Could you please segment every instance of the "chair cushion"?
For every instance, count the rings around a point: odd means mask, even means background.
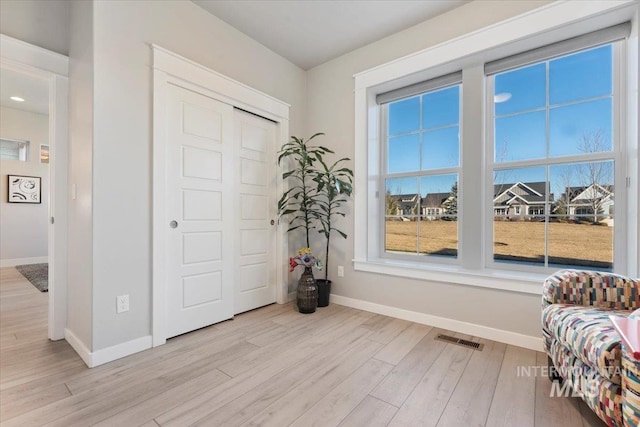
[[[603,310],[602,308],[584,307],[572,305],[553,304],[543,309],[543,328],[547,340],[554,336],[563,346],[569,349],[584,363],[597,371],[604,377],[616,384],[621,384],[621,340],[607,316],[614,314],[629,316],[629,311],[611,310]]]

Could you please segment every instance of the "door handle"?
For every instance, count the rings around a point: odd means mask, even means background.
[[[178,222],[174,220],[172,220],[169,225],[170,225],[170,227],[175,229],[176,228],[178,227]]]
[[[270,223],[272,226],[275,225],[275,220],[272,219],[270,222]]]

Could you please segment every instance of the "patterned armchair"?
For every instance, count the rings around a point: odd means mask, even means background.
[[[609,426],[639,427],[640,423],[640,361],[634,359],[624,351],[621,341],[608,316],[613,315],[637,317],[640,322],[640,281],[609,273],[571,270],[563,270],[547,278],[544,284],[542,299],[542,327],[545,349],[549,359],[550,379],[567,382],[575,392],[579,393],[591,409]]]

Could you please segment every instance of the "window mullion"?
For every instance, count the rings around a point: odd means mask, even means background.
[[[458,198],[459,202],[458,213],[459,256],[462,268],[478,270],[483,268],[483,257],[484,251],[483,244],[485,225],[483,211],[485,194],[484,187],[485,168],[482,159],[484,159],[484,117],[482,113],[485,109],[484,105],[485,95],[484,91],[485,81],[484,68],[481,64],[463,70],[463,75],[461,135],[461,149]]]
[[[384,104],[379,108],[380,114],[380,127],[379,132],[381,144],[381,155],[379,161],[380,181],[378,187],[378,196],[377,203],[379,215],[378,216],[381,220],[381,224],[378,224],[377,229],[378,236],[377,243],[377,254],[384,253],[386,241],[386,235],[385,231],[386,225],[386,181],[388,174],[388,138],[387,134],[388,124],[388,104]]]
[[[569,156],[555,157],[544,159],[521,160],[504,162],[492,164],[493,169],[497,170],[517,168],[545,165],[554,165],[570,163],[577,163],[597,161],[610,160],[615,159],[617,156],[616,152],[612,151],[605,151],[601,152],[582,154],[578,154]]]
[[[631,221],[638,216],[637,210],[632,208],[634,202],[637,207],[638,191],[632,192],[632,188],[627,188],[626,181],[629,171],[629,160],[627,156],[627,149],[631,139],[627,140],[626,129],[626,124],[629,119],[625,106],[626,81],[624,77],[626,65],[625,42],[613,43],[613,95],[613,136],[612,145],[615,155],[614,181],[615,189],[614,217],[615,225],[614,232],[613,259],[615,271],[633,276],[638,272],[637,265],[638,254],[637,247],[637,230],[635,235],[636,239],[631,238]],[[625,215],[628,206],[632,209]],[[634,249],[634,239],[636,244]]]
[[[421,239],[421,220],[422,198],[421,181],[420,177],[417,177],[418,206],[417,219],[416,254],[420,255]],[[422,173],[424,166],[423,152],[424,136],[423,109],[423,96],[420,96],[419,111],[419,142],[420,170]]]
[[[550,195],[550,178],[548,161],[546,161],[545,174],[545,208],[544,213],[545,217],[544,244],[544,266],[549,267],[549,225],[550,203],[549,199]],[[549,73],[550,64],[548,60],[545,63],[545,130],[546,160],[550,159],[550,71]]]
[[[484,108],[486,117],[485,122],[484,161],[484,170],[488,171],[483,181],[483,198],[482,213],[484,217],[484,226],[483,245],[484,253],[482,261],[485,267],[491,267],[493,262],[494,222],[494,205],[493,201],[494,197],[493,191],[494,187],[495,151],[495,147],[494,143],[495,137],[494,125],[496,116],[493,96],[495,92],[495,75],[486,76],[486,88]]]

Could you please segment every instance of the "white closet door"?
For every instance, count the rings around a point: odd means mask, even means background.
[[[237,110],[235,110],[235,119],[236,139],[239,161],[236,173],[237,187],[236,216],[237,220],[236,241],[236,259],[235,314],[276,302],[276,227],[271,223],[276,217],[277,202],[275,193],[276,185],[276,125],[271,121]]]
[[[236,267],[234,257],[235,200],[234,187],[234,118],[233,107],[203,95],[170,84],[168,88],[167,126],[168,130],[166,174],[166,201],[169,221],[166,225],[167,261],[167,338],[197,329],[233,317],[234,309],[234,271]]]

